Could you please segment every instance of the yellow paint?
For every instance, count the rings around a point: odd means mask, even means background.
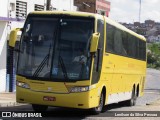
[[[100,35],[100,33],[94,33],[92,36],[90,50],[90,52],[96,52],[97,51],[98,43]]]
[[[17,32],[21,30],[21,28],[17,28],[13,30],[12,30],[10,34],[9,41],[9,46],[14,47],[15,47],[15,45],[17,38]]]

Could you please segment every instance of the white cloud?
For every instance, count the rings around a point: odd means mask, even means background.
[[[142,18],[145,19],[149,19],[157,21],[160,21],[160,12],[159,12],[155,10],[151,10],[153,11],[149,11],[144,14],[142,14]]]
[[[109,17],[119,22],[123,22],[132,23],[134,21],[139,21],[139,0],[110,0],[111,4],[111,8],[110,15]],[[141,22],[143,22],[147,19],[151,19],[157,21],[157,22],[160,21],[160,9],[159,4],[160,6],[160,0],[141,0]]]

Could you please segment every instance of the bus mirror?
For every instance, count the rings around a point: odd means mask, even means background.
[[[92,36],[91,42],[90,51],[91,53],[95,53],[97,51],[99,38],[100,37],[100,33],[93,33]]]
[[[17,28],[13,30],[12,30],[9,37],[9,46],[11,47],[15,47],[15,45],[17,38],[17,33],[18,31],[22,31],[22,29],[21,28]]]

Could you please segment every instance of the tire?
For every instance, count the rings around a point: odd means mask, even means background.
[[[135,106],[137,98],[136,94],[135,90],[136,91],[133,87],[132,92],[131,99],[127,101],[126,100],[126,105],[129,106]]]
[[[99,105],[96,107],[91,109],[93,114],[98,114],[102,112],[104,105],[104,94],[102,92],[101,94],[99,102]]]
[[[101,112],[103,113],[107,111],[108,109],[108,105],[104,105],[102,111]]]
[[[42,105],[32,104],[32,106],[33,110],[37,112],[46,111],[48,108],[48,106]]]

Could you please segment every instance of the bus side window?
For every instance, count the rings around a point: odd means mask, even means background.
[[[122,37],[121,32],[120,30],[116,29],[114,33],[114,50],[116,54],[120,54],[121,55],[123,51],[122,41]]]
[[[128,37],[127,39],[128,35],[127,32],[123,31],[122,34],[122,41],[124,54],[126,56],[128,56],[128,39],[127,41]]]
[[[142,60],[146,60],[146,46],[145,41],[139,39],[138,37],[134,36],[131,34],[125,31],[120,30],[122,29],[117,28],[114,26],[107,23],[106,24],[106,50],[104,51],[111,53],[119,55],[128,57]]]
[[[146,45],[144,41],[140,40],[139,43],[139,59],[144,60],[146,60]]]
[[[115,27],[110,25],[111,24],[106,24],[106,52],[110,52],[113,53],[114,51],[114,35]]]
[[[130,34],[128,39],[129,41],[129,47],[130,45],[129,50],[129,54],[132,58],[136,58],[136,41],[134,36],[131,35]]]
[[[139,41],[137,37],[134,37],[135,41],[135,58],[138,59],[139,59]]]

